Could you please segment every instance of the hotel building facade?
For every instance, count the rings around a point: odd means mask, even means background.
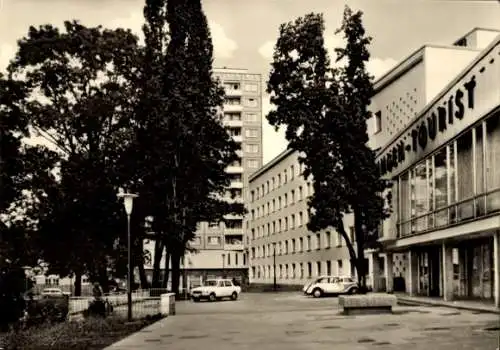
[[[478,299],[500,305],[500,31],[476,28],[449,46],[426,45],[413,53],[375,83],[375,92],[371,107],[374,116],[371,122],[372,133],[369,144],[377,151],[377,160],[384,178],[392,180],[392,216],[382,224],[380,243],[384,244],[382,251],[369,253],[370,275],[376,279],[385,275],[385,282],[375,286],[380,290],[395,290],[394,277],[403,280],[402,290],[411,295],[442,298],[446,301],[456,299]]]
[[[311,178],[305,179],[302,175],[303,169],[298,160],[298,152],[287,149],[252,175],[249,181],[250,194],[248,232],[250,240],[249,248],[250,262],[250,283],[272,285],[275,277],[278,286],[301,286],[309,279],[323,275],[342,275],[351,276],[355,274],[355,269],[351,264],[349,254],[342,236],[332,229],[314,233],[307,230],[308,214],[307,198],[313,193]],[[348,214],[345,219],[346,231],[353,235],[354,231],[352,217]]]
[[[223,122],[232,138],[242,146],[238,152],[239,159],[226,169],[231,177],[230,187],[226,195],[226,200],[245,203],[248,196],[248,180],[250,175],[262,166],[262,79],[260,74],[251,73],[244,69],[232,69],[223,67],[214,69],[214,76],[219,79],[225,91],[225,99],[222,112]],[[248,262],[244,216],[226,216],[226,223],[200,223],[195,238],[190,245],[196,252],[187,254],[181,262],[182,273],[187,279],[187,285],[198,284],[205,279],[226,276],[246,282],[248,278]],[[154,241],[145,241],[145,248],[154,261]],[[146,266],[147,270],[151,276],[152,266]],[[231,198],[230,191],[236,194],[235,198]],[[165,256],[160,263],[163,269]]]

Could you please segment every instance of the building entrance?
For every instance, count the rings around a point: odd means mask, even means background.
[[[460,298],[489,300],[493,298],[493,291],[494,285],[493,280],[494,276],[493,259],[493,238],[478,240],[470,240],[460,244],[455,250],[458,257],[458,273],[454,279],[456,297]]]
[[[433,297],[439,297],[441,294],[441,266],[440,259],[441,255],[439,246],[433,246],[420,251],[418,254],[418,276],[419,280],[418,291],[418,295]]]

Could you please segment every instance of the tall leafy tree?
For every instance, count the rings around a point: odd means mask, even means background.
[[[28,121],[23,112],[22,104],[27,95],[27,90],[24,84],[0,73],[0,307],[2,311],[0,317],[0,329],[7,330],[9,324],[17,321],[22,314],[25,306],[22,295],[30,287],[23,269],[23,265],[35,265],[38,259],[38,255],[33,243],[33,234],[29,220],[24,215],[27,211],[25,203],[26,195],[25,191],[42,176],[48,176],[47,171],[51,169],[53,165],[50,152],[44,149],[34,149],[23,145],[22,138],[29,135]]]
[[[370,115],[368,108],[373,91],[370,77],[366,71],[365,63],[369,58],[368,45],[371,39],[366,37],[361,20],[361,12],[354,13],[346,6],[341,29],[347,41],[347,48],[337,49],[337,61],[347,59],[346,67],[331,68],[324,45],[324,22],[321,14],[309,14],[292,22],[280,26],[280,35],[277,41],[267,90],[271,95],[271,102],[278,107],[267,116],[271,125],[278,126],[285,125],[290,148],[300,152],[300,160],[305,166],[304,176],[313,178],[314,193],[308,200],[310,214],[309,229],[316,232],[332,226],[343,236],[357,270],[360,284],[364,289],[366,270],[364,252],[368,244],[377,241],[377,227],[387,214],[382,195],[387,185],[379,176],[373,151],[367,146],[368,137],[366,123]],[[353,213],[355,228],[355,241],[351,241],[344,227],[344,216]]]
[[[106,289],[109,256],[113,250],[116,239],[124,230],[123,208],[116,198],[117,188],[128,180],[129,174],[118,170],[123,150],[132,138],[130,117],[134,99],[134,85],[130,83],[137,61],[137,39],[131,32],[122,29],[105,30],[100,27],[88,28],[76,21],[66,21],[63,32],[51,25],[30,28],[27,36],[18,41],[17,55],[8,67],[12,78],[23,83],[26,89],[26,97],[22,102],[22,117],[26,119],[35,134],[44,138],[58,154],[58,177],[47,178],[39,183],[32,214],[37,220],[38,241],[45,261],[49,263],[53,272],[64,275],[73,274],[77,276],[77,293],[81,275],[87,272],[93,280],[99,280]]]
[[[22,155],[22,137],[28,135],[28,124],[26,119],[22,112],[20,104],[26,95],[26,90],[23,84],[7,78],[0,73],[0,214],[4,214],[9,208],[12,202],[20,197],[22,189],[22,178],[24,171]]]
[[[23,144],[22,139],[30,135],[28,125],[29,121],[24,112],[23,103],[28,95],[28,89],[24,83],[13,79],[0,73],[0,260],[9,260],[13,264],[24,265],[37,260],[33,245],[31,221],[24,215],[29,209],[30,199],[26,191],[32,189],[34,185],[39,184],[42,178],[50,178],[52,174],[50,172],[54,165],[56,159],[54,153],[43,147],[33,147]]]
[[[346,43],[345,48],[337,48],[337,62],[346,58],[347,64],[334,72],[337,79],[337,84],[331,86],[339,101],[344,113],[335,113],[336,125],[337,130],[334,134],[340,147],[343,169],[345,173],[350,174],[347,178],[349,191],[348,196],[349,205],[354,217],[355,236],[357,252],[356,265],[361,286],[366,287],[365,277],[367,273],[364,255],[364,250],[369,246],[376,244],[379,226],[384,219],[388,217],[391,204],[390,183],[382,179],[375,161],[375,152],[368,147],[369,136],[367,130],[367,122],[373,115],[368,109],[373,92],[372,78],[367,71],[366,64],[370,58],[369,45],[372,39],[367,35],[362,22],[362,11],[353,12],[350,8],[346,6],[344,13],[342,24],[337,33],[342,33]]]
[[[147,111],[147,116],[136,116],[139,121],[136,133],[136,159],[141,159],[140,192],[151,204],[150,215],[154,218],[152,227],[158,243],[155,268],[159,268],[159,258],[164,248],[172,260],[172,289],[177,292],[179,288],[180,261],[200,221],[222,221],[225,214],[243,213],[243,206],[229,203],[220,197],[230,183],[225,168],[236,159],[237,145],[231,139],[222,124],[217,111],[223,100],[223,91],[212,76],[213,49],[206,18],[202,10],[200,1],[173,1],[147,0],[144,13],[146,21],[144,28],[146,40],[144,74],[141,79],[143,88],[138,114]],[[168,37],[165,29],[168,24]]]

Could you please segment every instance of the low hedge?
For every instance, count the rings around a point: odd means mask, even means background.
[[[25,321],[28,326],[47,322],[61,322],[66,320],[69,312],[69,302],[67,297],[56,297],[46,296],[36,300],[31,300],[27,302],[27,317]]]
[[[152,316],[148,316],[128,323],[123,317],[112,316],[104,319],[100,318],[92,318],[55,324],[45,324],[22,330],[8,332],[0,335],[0,348],[7,350],[61,350],[70,349],[93,350],[102,349],[143,328],[157,321],[163,317],[159,314]]]

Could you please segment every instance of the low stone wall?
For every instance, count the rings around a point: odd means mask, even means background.
[[[397,300],[396,295],[379,293],[371,293],[363,295],[359,295],[339,296],[339,305],[343,310],[344,314],[350,315],[353,314],[362,314],[385,313],[392,313],[392,308],[397,305]]]

